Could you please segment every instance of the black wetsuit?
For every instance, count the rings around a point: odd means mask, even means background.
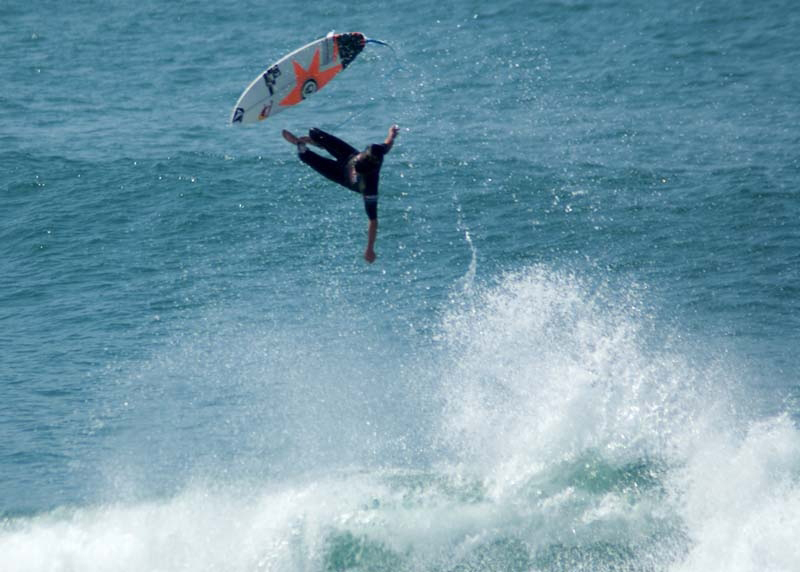
[[[378,185],[381,161],[368,168],[363,168],[360,164],[355,165],[358,177],[355,182],[351,181],[350,174],[350,167],[359,151],[340,139],[317,128],[312,128],[309,133],[310,138],[332,155],[335,159],[323,157],[307,149],[299,153],[300,159],[305,163],[327,178],[363,196],[365,210],[369,219],[377,220]],[[372,147],[382,147],[383,154],[388,151],[388,146],[383,143]]]

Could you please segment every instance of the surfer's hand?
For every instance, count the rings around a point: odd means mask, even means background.
[[[390,127],[387,137],[384,142],[387,147],[387,152],[392,148],[394,141],[399,131],[399,127],[396,123]]]
[[[374,262],[376,258],[376,255],[373,249],[369,248],[365,251],[364,255],[364,259],[370,264]]]

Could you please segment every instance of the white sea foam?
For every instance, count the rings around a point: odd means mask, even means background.
[[[800,568],[800,433],[787,416],[756,420],[734,389],[738,373],[706,347],[689,348],[678,336],[659,327],[634,287],[624,292],[604,284],[589,285],[573,275],[538,267],[503,277],[493,286],[460,291],[440,325],[436,352],[428,363],[407,365],[405,374],[419,366],[425,379],[439,379],[443,405],[434,441],[443,454],[415,468],[355,464],[355,468],[317,466],[312,473],[236,481],[200,480],[176,494],[158,500],[111,503],[7,520],[0,529],[0,569],[11,572],[165,570],[292,571],[331,570],[556,570],[560,569],[710,571],[792,571]],[[328,420],[331,430],[358,432],[344,420]],[[295,380],[310,383],[301,370]],[[330,374],[346,384],[346,374]],[[324,360],[324,346],[314,360]],[[409,409],[407,423],[416,423]]]
[[[500,284],[456,305],[444,321],[443,336],[449,348],[450,372],[444,385],[447,396],[446,414],[442,415],[442,434],[465,470],[478,472],[498,499],[517,498],[555,468],[598,458],[616,468],[640,460],[654,465],[664,494],[643,495],[631,504],[612,487],[593,498],[580,500],[581,490],[567,486],[551,497],[544,493],[541,512],[562,519],[558,526],[573,530],[588,523],[624,523],[629,544],[636,544],[635,527],[670,523],[675,546],[660,556],[663,570],[799,570],[800,558],[800,433],[788,417],[756,421],[747,412],[750,404],[741,401],[740,374],[708,348],[690,347],[675,335],[659,329],[645,311],[641,296],[633,289],[627,292],[612,291],[607,285],[586,285],[573,275],[535,268],[505,277]],[[596,541],[605,533],[585,527],[578,544]]]
[[[762,570],[791,572],[800,569],[800,441],[800,432],[786,416],[750,424],[743,436],[727,434],[706,434],[702,436],[702,443],[687,459],[686,469],[676,481],[684,502],[682,514],[692,541],[689,557],[674,569],[681,572],[715,571],[742,572]]]

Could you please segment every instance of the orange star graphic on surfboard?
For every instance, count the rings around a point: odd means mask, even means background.
[[[284,99],[280,101],[280,106],[290,106],[299,103],[305,98],[323,87],[344,68],[339,62],[334,66],[325,70],[320,70],[320,52],[319,47],[315,52],[310,65],[306,71],[296,60],[292,62],[294,69],[296,84],[292,90]],[[338,61],[338,44],[334,42],[334,48],[333,61]]]

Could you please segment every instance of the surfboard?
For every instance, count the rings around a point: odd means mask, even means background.
[[[367,41],[365,36],[359,32],[337,34],[331,33],[308,44],[285,56],[270,66],[255,79],[240,96],[231,115],[231,124],[247,124],[262,121],[301,102],[322,88],[352,62],[364,48]]]

